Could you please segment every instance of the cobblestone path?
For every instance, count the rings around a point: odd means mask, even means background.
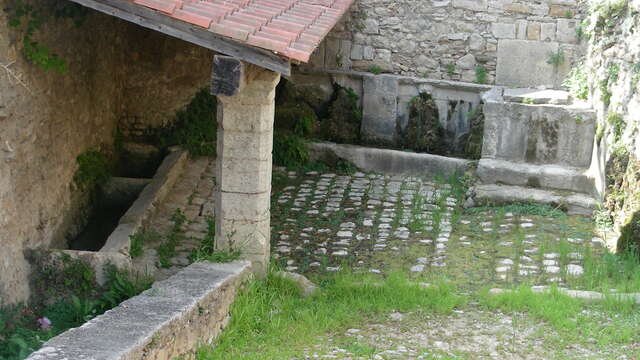
[[[344,264],[359,270],[380,273],[399,268],[417,273],[433,271],[478,284],[487,284],[496,282],[563,283],[582,274],[584,257],[602,251],[603,241],[591,235],[590,221],[581,217],[521,215],[516,212],[480,208],[464,211],[460,205],[464,196],[452,184],[415,178],[356,173],[352,176],[312,172],[299,176],[290,171],[285,185],[272,195],[272,253],[289,271],[306,272],[336,271]]]

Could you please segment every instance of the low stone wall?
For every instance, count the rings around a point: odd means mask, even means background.
[[[333,30],[312,59],[311,66],[317,68],[367,71],[372,68],[397,74],[471,82],[476,80],[475,66],[481,66],[487,70],[487,82],[507,86],[528,87],[542,85],[558,87],[574,61],[582,51],[575,32],[583,12],[577,0],[428,0],[419,2],[408,0],[360,0],[353,6],[349,16]],[[564,60],[557,67],[547,62],[552,53],[562,53]]]
[[[140,360],[144,359],[171,360],[184,355],[193,354],[197,346],[210,343],[218,336],[229,320],[229,310],[239,287],[251,274],[249,262],[238,262],[219,264],[204,262],[193,264],[167,280],[156,282],[152,288],[135,297],[125,301],[115,308],[91,320],[78,328],[72,329],[46,342],[41,349],[29,356],[27,360],[59,360],[82,359],[109,360]]]

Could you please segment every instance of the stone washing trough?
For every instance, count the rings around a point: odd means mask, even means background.
[[[131,258],[129,252],[131,244],[130,237],[146,228],[155,209],[164,199],[175,183],[183,168],[188,156],[187,152],[179,148],[172,148],[160,165],[151,179],[137,178],[113,177],[103,188],[104,200],[102,205],[112,210],[126,204],[126,208],[117,209],[120,213],[111,212],[108,216],[115,217],[112,224],[106,224],[92,223],[90,218],[89,227],[108,227],[106,235],[102,230],[86,229],[76,240],[71,242],[71,249],[38,249],[33,251],[33,256],[38,262],[55,266],[63,262],[59,261],[64,257],[79,259],[93,267],[99,284],[103,284],[106,280],[104,269],[105,264],[111,264],[124,269],[129,269],[131,265]]]

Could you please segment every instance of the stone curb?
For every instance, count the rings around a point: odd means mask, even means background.
[[[251,276],[251,263],[244,261],[237,261],[232,263],[222,264],[203,262],[193,264],[166,280],[156,282],[152,288],[78,327],[70,330],[46,342],[42,348],[29,356],[27,360],[68,360],[72,359],[117,360],[149,359],[168,360],[194,352],[198,345],[211,343],[228,323],[229,317],[228,313],[239,286]]]
[[[564,288],[556,288],[559,292],[572,298],[583,300],[589,303],[603,301],[608,298],[611,298],[622,301],[632,301],[640,305],[640,293],[615,293],[607,295],[599,292],[579,290],[572,290]],[[534,293],[550,293],[551,287],[547,286],[532,286],[531,289]],[[488,293],[492,295],[496,295],[513,292],[513,290],[496,288],[492,288]]]
[[[390,175],[413,175],[423,177],[432,177],[439,174],[448,176],[457,172],[463,173],[473,167],[474,162],[470,160],[453,158],[430,154],[406,152],[395,150],[374,148],[352,145],[323,142],[308,143],[311,158],[316,161],[328,158],[329,159],[337,157],[348,161],[364,171],[372,171]]]

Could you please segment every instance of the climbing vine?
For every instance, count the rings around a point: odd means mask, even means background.
[[[42,44],[36,40],[37,34],[42,28],[45,22],[51,18],[60,19],[68,18],[73,20],[76,26],[80,26],[83,22],[88,10],[83,7],[71,2],[65,1],[46,2],[35,5],[29,2],[22,0],[11,0],[7,9],[10,26],[19,30],[21,35],[22,49],[23,55],[27,61],[39,67],[46,72],[52,70],[64,75],[68,70],[68,65],[66,60],[47,46]]]

